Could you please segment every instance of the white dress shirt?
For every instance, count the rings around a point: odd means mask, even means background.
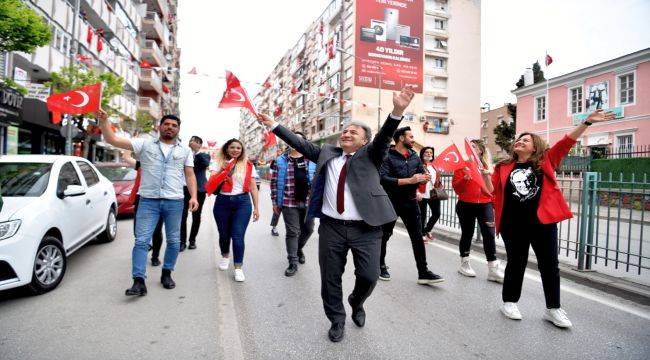
[[[349,187],[346,180],[344,187],[344,212],[340,215],[337,210],[337,190],[340,173],[346,161],[345,153],[340,156],[332,159],[328,162],[322,209],[321,210],[323,214],[329,217],[342,220],[363,220],[355,204]],[[348,155],[355,155],[352,153]]]

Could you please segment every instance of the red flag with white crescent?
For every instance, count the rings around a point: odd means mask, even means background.
[[[229,71],[226,70],[226,89],[218,106],[220,108],[224,108],[243,107],[251,111],[253,115],[257,116],[257,113],[250,100],[245,90],[241,85],[236,76]]]
[[[471,179],[482,188],[481,189],[487,194],[491,194],[490,193],[487,188],[481,173],[482,170],[485,170],[483,163],[479,158],[479,156],[471,145],[471,139],[466,137],[465,140],[465,149],[468,156],[468,160],[466,162],[469,169]]]
[[[47,107],[49,111],[70,114],[84,114],[98,111],[100,109],[102,89],[102,83],[96,83],[96,84],[85,86],[78,89],[63,93],[55,94],[52,95],[47,98]]]
[[[277,140],[276,135],[272,132],[265,128],[263,131],[264,143],[263,148],[269,148],[277,144]]]
[[[459,150],[455,144],[452,144],[440,153],[433,162],[433,166],[437,169],[441,171],[450,172],[460,169],[466,166],[465,162]]]

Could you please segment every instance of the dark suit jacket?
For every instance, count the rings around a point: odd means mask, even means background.
[[[373,140],[358,150],[348,162],[348,170],[346,180],[352,194],[354,202],[363,220],[370,225],[377,226],[396,220],[397,216],[387,195],[380,183],[379,169],[388,151],[392,136],[401,121],[389,117]],[[273,131],[276,135],[317,165],[312,187],[312,192],[308,212],[308,217],[321,217],[325,183],[327,176],[327,165],[330,160],[343,154],[343,149],[327,144],[320,147],[294,134],[282,125],[278,125]]]

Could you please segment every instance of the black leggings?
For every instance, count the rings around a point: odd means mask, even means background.
[[[537,258],[538,268],[540,272],[547,308],[560,308],[560,279],[558,263],[558,248],[557,229],[556,224],[523,226],[519,224],[508,225],[504,224],[500,230],[502,238],[506,247],[507,261],[501,299],[505,302],[518,302],[521,292],[523,280],[528,261],[529,248],[531,245]]]
[[[440,200],[423,198],[419,203],[421,220],[422,225],[422,229],[423,235],[431,231],[439,219],[440,217]],[[427,222],[427,204],[432,211],[431,218],[430,216]]]
[[[479,228],[481,232],[485,254],[488,261],[492,261],[496,260],[495,234],[494,221],[494,211],[491,203],[471,203],[458,201],[456,208],[456,212],[458,216],[462,232],[459,245],[460,255],[462,257],[469,256],[470,252],[472,238],[473,238],[476,220],[478,220]]]

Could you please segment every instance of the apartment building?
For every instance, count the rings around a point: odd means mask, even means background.
[[[480,138],[485,143],[494,159],[499,159],[507,157],[508,153],[500,148],[496,143],[496,136],[494,131],[497,126],[503,122],[510,125],[514,120],[508,110],[508,104],[504,104],[503,106],[493,109],[486,108],[481,114],[481,121]]]
[[[622,154],[633,152],[636,147],[650,145],[650,47],[642,50],[565,74],[548,80],[548,93],[546,89],[546,82],[526,85],[512,92],[517,98],[517,132],[530,131],[546,138],[547,128],[551,144],[555,143],[574,127],[585,119],[588,114],[598,108],[606,109],[617,114],[615,120],[592,125],[578,141],[578,148],[595,155],[606,151]]]
[[[153,108],[159,110],[151,114],[159,118],[163,108],[169,112],[178,112],[178,61],[180,54],[175,41],[176,26],[175,17],[176,2],[168,0],[154,1],[150,4],[137,0],[79,0],[79,10],[76,27],[73,34],[74,6],[77,0],[23,0],[26,4],[49,23],[53,32],[51,44],[38,48],[32,55],[19,52],[0,54],[0,77],[7,77],[28,88],[29,94],[22,99],[21,109],[14,109],[19,116],[10,123],[0,121],[0,154],[12,153],[27,154],[63,154],[65,150],[65,133],[60,124],[53,124],[45,102],[51,91],[42,84],[49,80],[51,72],[57,72],[72,63],[85,68],[92,68],[99,73],[110,72],[125,79],[123,93],[111,99],[110,105],[118,114],[110,120],[117,124],[125,120],[135,120],[138,110],[149,111]],[[92,160],[113,160],[119,155],[110,145],[101,142],[101,136],[95,136],[89,144],[83,144],[84,139],[74,138],[75,153],[80,154],[80,149],[86,145],[88,157]],[[162,57],[153,59],[152,46],[147,47],[149,35],[152,42],[162,42],[164,48]],[[148,9],[164,15],[164,22],[153,23],[145,21]],[[160,66],[158,70],[140,68],[142,58],[152,60],[152,66]],[[152,83],[157,84],[153,79],[159,79],[159,93],[151,89]],[[154,32],[162,27],[169,32],[160,32],[159,39]],[[153,100],[144,102],[143,98]]]
[[[265,86],[253,99],[259,110],[273,114],[279,122],[290,128],[304,132],[310,140],[322,143],[335,143],[345,123],[352,120],[366,123],[376,132],[392,108],[392,92],[401,85],[410,84],[409,80],[395,81],[395,72],[389,60],[376,61],[360,55],[356,47],[367,46],[384,51],[379,41],[385,41],[394,51],[410,54],[408,72],[416,74],[413,78],[417,93],[402,124],[411,126],[418,143],[442,149],[453,142],[460,144],[466,136],[479,137],[480,131],[480,1],[458,0],[392,1],[390,5],[364,0],[347,1],[333,0],[323,12],[304,32],[280,60],[264,82]],[[240,133],[252,154],[260,150],[262,131],[254,128],[254,119],[242,114]],[[397,45],[390,40],[390,20],[401,34],[402,43]],[[416,7],[415,15],[407,13],[408,7]],[[375,72],[361,74],[374,66]],[[383,17],[366,21],[364,17]],[[262,156],[271,156],[272,149]],[[388,29],[388,35],[379,33]]]

